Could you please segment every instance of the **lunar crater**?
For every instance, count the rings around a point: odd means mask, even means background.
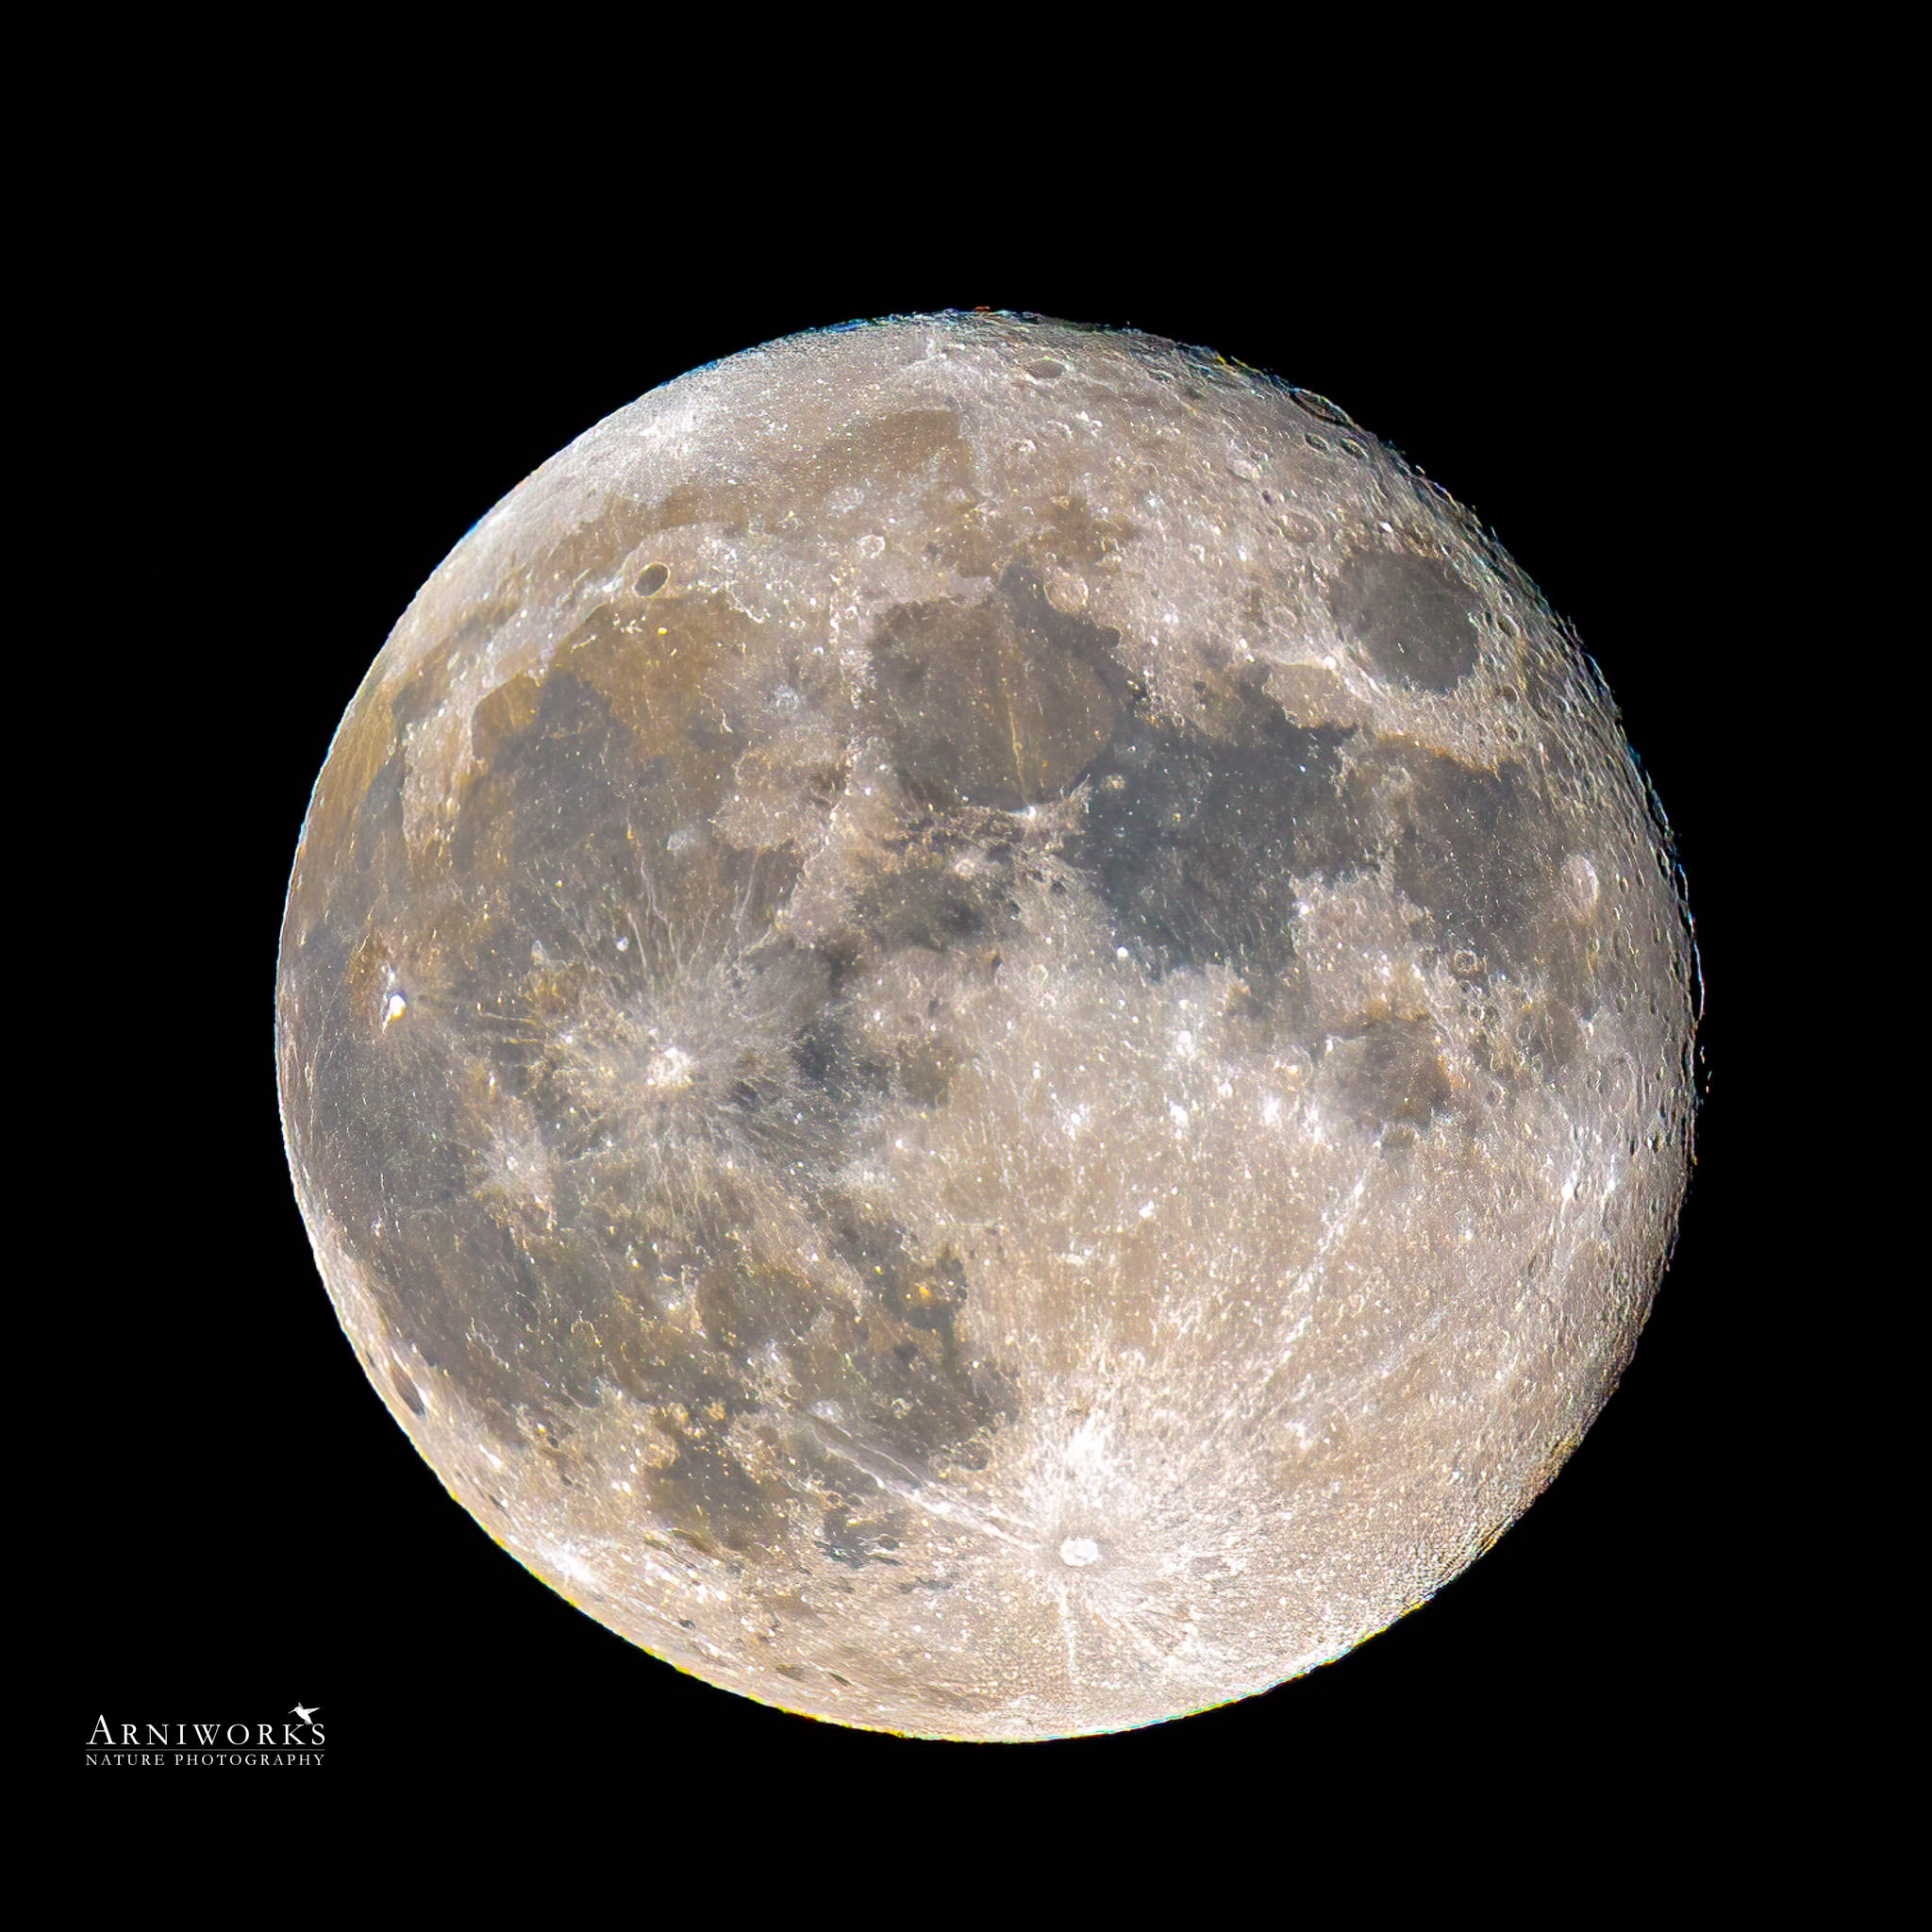
[[[617,413],[512,491],[423,588],[349,709],[304,825],[281,937],[277,1061],[292,1174],[325,1282],[386,1402],[452,1490],[531,1569],[634,1641],[735,1690],[844,1723],[939,1736],[1034,1738],[1145,1724],[1263,1688],[1337,1655],[1422,1600],[1526,1507],[1604,1402],[1634,1342],[1665,1253],[1688,1158],[1691,950],[1669,849],[1599,681],[1523,575],[1442,495],[1318,398],[1154,339],[1009,317],[947,314],[792,339],[697,373]]]

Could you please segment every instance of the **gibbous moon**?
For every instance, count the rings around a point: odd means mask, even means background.
[[[719,1687],[840,1724],[940,1738],[1028,1740],[1141,1725],[1256,1693],[1338,1657],[1430,1596],[1524,1511],[1591,1424],[1630,1355],[1668,1250],[1689,1163],[1693,950],[1668,843],[1600,681],[1533,586],[1460,508],[1320,398],[1170,341],[1003,315],[943,313],[792,337],[677,379],[605,420],[509,492],[412,601],[349,707],[314,791],[286,902],[276,1005],[280,1099],[294,1185],[325,1284],[377,1391],[452,1493],[526,1568],[625,1639]]]

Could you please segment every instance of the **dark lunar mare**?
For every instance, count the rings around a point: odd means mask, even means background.
[[[915,794],[934,805],[972,805],[1012,810],[1065,794],[1108,742],[1133,691],[1117,657],[1118,635],[1051,605],[1032,566],[1016,562],[1005,569],[994,591],[977,602],[940,601],[892,607],[883,615],[870,645],[881,721],[897,755],[901,776]]]
[[[291,948],[307,1038],[332,1042],[315,1060],[308,1170],[323,1205],[363,1267],[388,1331],[458,1391],[500,1441],[535,1445],[563,1484],[599,1481],[573,1417],[617,1398],[645,1405],[665,1449],[643,1484],[660,1521],[707,1548],[768,1548],[804,1471],[840,1559],[888,1555],[889,1538],[861,1528],[879,1495],[874,1479],[796,1424],[816,1407],[842,1416],[852,1436],[914,1471],[974,1465],[1012,1404],[1009,1379],[961,1354],[955,1326],[968,1286],[958,1256],[921,1257],[903,1229],[874,1222],[826,1186],[865,1082],[841,1030],[837,963],[774,941],[769,922],[797,877],[788,854],[740,854],[705,836],[681,841],[678,790],[589,683],[559,670],[498,716],[486,764],[466,784],[445,855],[425,879],[403,841],[400,756],[372,788],[352,836],[358,862],[332,870],[330,900]],[[525,1108],[549,1158],[547,1205],[492,1189],[480,1158],[496,1123]],[[832,1300],[771,1233],[770,1202],[780,1196],[825,1236],[862,1285],[858,1312]],[[675,1094],[650,1101],[643,1019],[659,1008],[719,1047]],[[873,906],[886,943],[941,941],[984,914],[934,892]],[[780,1350],[797,1394],[776,1412],[757,1391],[756,1356]],[[647,1097],[614,1117],[589,1105],[628,1052],[617,1088]],[[396,1363],[394,1387],[419,1413],[423,1394]],[[406,1019],[382,1022],[391,993],[404,999]]]
[[[1329,587],[1330,610],[1343,633],[1354,638],[1371,667],[1385,677],[1412,689],[1441,694],[1453,690],[1474,668],[1477,658],[1476,598],[1445,561],[1406,550],[1356,552],[1341,564]]]
[[[1348,728],[1295,726],[1256,684],[1241,681],[1229,693],[1223,735],[1140,716],[1126,723],[1090,772],[1092,789],[1084,827],[1070,855],[1091,878],[1123,942],[1152,974],[1214,963],[1252,976],[1258,996],[1293,961],[1294,875],[1328,873],[1365,862],[1366,854],[1341,793],[1341,749],[1353,735]]]

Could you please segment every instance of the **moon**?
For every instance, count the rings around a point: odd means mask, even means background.
[[[681,377],[601,422],[504,497],[423,586],[353,698],[314,790],[287,896],[277,977],[277,1074],[290,1168],[322,1276],[374,1386],[454,1497],[530,1572],[629,1641],[715,1686],[841,1724],[935,1738],[1026,1740],[1141,1726],[1255,1694],[1341,1656],[1431,1596],[1522,1514],[1591,1424],[1631,1355],[1669,1251],[1689,1165],[1696,954],[1669,838],[1594,669],[1527,578],[1470,514],[1327,402],[1218,357],[1147,335],[979,311],[903,318],[787,338]]]

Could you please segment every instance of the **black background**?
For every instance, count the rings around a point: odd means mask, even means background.
[[[1751,856],[1766,807],[1755,772],[1765,615],[1745,596],[1781,526],[1757,514],[1779,482],[1762,415],[1805,322],[1789,301],[1788,209],[1740,129],[1707,150],[1665,153],[1634,128],[1545,141],[1535,162],[1501,154],[1459,183],[1424,143],[1382,174],[1344,167],[1295,191],[1254,172],[1028,195],[1024,171],[881,197],[856,152],[827,179],[682,188],[649,176],[516,196],[463,169],[418,175],[392,193],[340,168],[210,150],[154,192],[127,190],[154,245],[141,256],[143,314],[103,383],[157,449],[126,564],[155,652],[126,691],[130,755],[110,805],[133,853],[127,926],[146,952],[151,1008],[126,1011],[108,1057],[150,1100],[96,1215],[103,1234],[142,1253],[92,1350],[101,1431],[81,1472],[103,1557],[77,1617],[75,1720],[275,1716],[299,1701],[320,1707],[336,1780],[536,1759],[567,1778],[675,1764],[895,1802],[1161,1789],[1169,1779],[1441,1777],[1450,1738],[1458,1782],[1571,1793],[1649,1771],[1734,1765],[1777,1706],[1764,1666],[1787,1640],[1761,1585],[1764,1266],[1777,1241],[1756,1155],[1767,1128],[1751,1088],[1767,1047],[1752,991],[1763,918]],[[1141,1733],[1046,1746],[953,1747],[838,1730],[722,1694],[625,1645],[529,1577],[447,1498],[365,1383],[310,1260],[280,1150],[272,1053],[274,959],[283,891],[308,791],[343,706],[408,598],[472,523],[528,472],[607,412],[692,366],[793,330],[873,315],[981,305],[1138,327],[1211,347],[1326,394],[1478,512],[1586,640],[1677,832],[1710,991],[1697,1164],[1674,1261],[1624,1385],[1551,1490],[1493,1551],[1426,1607],[1337,1664],[1257,1700]]]

